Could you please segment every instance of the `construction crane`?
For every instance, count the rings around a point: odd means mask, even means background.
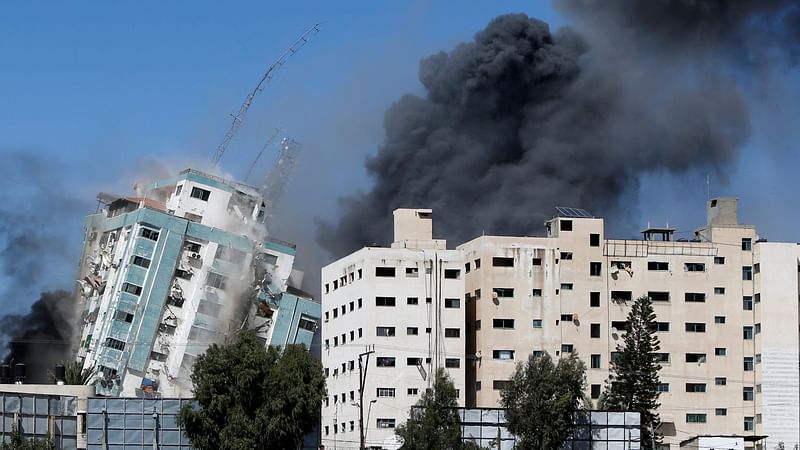
[[[318,22],[306,31],[274,62],[270,65],[254,89],[246,97],[238,112],[232,116],[233,120],[212,158],[211,163],[212,168],[216,167],[223,156],[238,129],[241,125],[247,113],[255,98],[264,88],[266,84],[273,78],[275,74],[284,64],[289,57],[296,53],[315,35],[320,31],[320,25]]]
[[[262,147],[254,159],[249,168],[243,180],[246,184],[253,170],[263,154],[273,143],[278,136],[283,133],[284,130],[281,128],[276,128],[274,132],[267,141]]]
[[[261,193],[265,206],[267,221],[274,212],[274,209],[285,189],[289,179],[297,163],[297,154],[302,146],[296,141],[289,138],[284,138],[281,142],[279,151],[272,167],[266,177],[261,187]]]

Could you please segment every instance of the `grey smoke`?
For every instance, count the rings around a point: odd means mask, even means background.
[[[72,290],[82,239],[82,217],[93,208],[91,203],[77,199],[79,194],[64,187],[64,179],[69,172],[63,165],[37,157],[35,153],[18,151],[0,154],[3,163],[0,167],[0,189],[4,194],[0,207],[0,314],[0,360],[12,358],[30,364],[34,358],[45,360],[48,365],[53,361],[67,359],[69,355],[68,346],[56,343],[67,340],[76,324],[72,313],[74,309],[71,296],[61,289]],[[10,342],[17,340],[13,355]]]
[[[432,207],[435,211],[435,234],[460,243],[484,232],[495,234],[538,234],[556,205],[585,207],[595,214],[626,216],[623,201],[636,195],[640,178],[649,172],[664,171],[677,175],[699,168],[720,172],[734,162],[751,134],[747,83],[795,62],[800,21],[796,2],[774,0],[759,2],[707,0],[647,1],[625,0],[561,0],[555,5],[574,21],[574,27],[552,32],[546,23],[519,13],[496,17],[470,41],[421,61],[418,76],[425,90],[425,98],[406,94],[390,107],[384,117],[385,139],[376,156],[367,159],[366,168],[375,185],[368,192],[339,200],[343,213],[337,224],[321,223],[317,240],[337,257],[369,243],[387,244],[391,237],[391,211],[398,207]]]

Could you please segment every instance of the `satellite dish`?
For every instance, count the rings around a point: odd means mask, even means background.
[[[619,271],[619,267],[615,265],[612,265],[610,269],[610,273],[613,275],[618,273]]]
[[[617,334],[618,333],[618,329],[616,327],[612,327],[611,329],[611,333],[613,334]]]

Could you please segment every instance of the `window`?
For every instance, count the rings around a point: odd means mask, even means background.
[[[753,357],[744,357],[743,360],[743,370],[746,371],[753,371],[754,369],[754,361]]]
[[[230,247],[219,245],[216,250],[215,254],[215,258],[218,259],[236,264],[241,264],[245,261],[247,254],[240,250]],[[277,256],[264,253],[262,256],[266,262],[272,265],[276,265],[277,261]],[[344,285],[344,280],[341,284]]]
[[[667,262],[648,261],[648,270],[653,271],[668,271],[669,269],[669,263]]]
[[[590,324],[590,337],[593,338],[600,338],[601,336],[601,324],[597,323],[594,323]]]
[[[123,292],[129,293],[135,295],[140,295],[142,291],[142,287],[129,283],[123,283],[121,291]]]
[[[508,298],[514,296],[514,289],[512,288],[493,288],[493,293],[498,297],[504,297]]]
[[[152,351],[150,354],[150,359],[156,361],[161,362],[165,362],[168,356],[168,355],[163,353]]]
[[[196,187],[193,187],[191,193],[191,197],[199,199],[203,201],[208,201],[208,200],[210,196],[210,191]]]
[[[725,264],[725,257],[716,256],[715,258],[714,256],[714,264],[716,264],[720,265]]]
[[[379,337],[394,337],[395,335],[395,327],[376,327],[376,335]]]
[[[474,260],[474,265],[476,270],[481,268],[481,262],[480,258]]]
[[[542,265],[542,261],[541,258],[532,258],[532,265],[535,266],[540,266]]]
[[[480,330],[481,328],[481,320],[479,319],[475,321],[475,330]]]
[[[725,377],[716,377],[715,380],[715,385],[719,386],[723,386],[727,385],[727,378]]]
[[[761,294],[759,293],[755,293],[754,296],[754,303],[756,303],[756,304],[761,302]]]
[[[375,270],[375,276],[378,277],[395,277],[395,267],[376,267]]]
[[[338,308],[336,308],[332,310],[333,312],[333,318],[338,318],[339,312]]]
[[[476,289],[474,292],[474,299],[476,300],[481,298],[481,289]]]
[[[139,266],[145,268],[149,268],[150,264],[151,264],[151,260],[140,256],[133,256],[131,263],[134,265]]]
[[[465,265],[465,273],[470,273],[471,269],[471,265],[468,261]]]
[[[125,311],[117,310],[115,314],[114,320],[115,320],[128,323],[132,323],[133,319],[133,314],[131,314]]]
[[[560,259],[563,260],[572,260],[573,258],[573,253],[571,252],[561,252],[560,255]]]
[[[754,327],[754,334],[760,334],[761,332],[761,323],[756,323]]]
[[[706,361],[706,354],[704,353],[686,353],[685,358],[685,362],[690,363],[705,363]]]
[[[706,330],[706,324],[704,323],[696,323],[688,322],[686,323],[685,324],[685,328],[686,332],[704,333]]]
[[[695,393],[705,393],[706,391],[706,384],[704,383],[686,383],[686,392]]]
[[[123,351],[125,347],[125,342],[115,339],[108,337],[105,342],[105,346],[113,349]]]
[[[496,390],[501,390],[507,387],[510,383],[510,381],[506,380],[493,380],[493,389]]]
[[[744,296],[743,299],[743,310],[753,310],[753,297],[751,296]]]
[[[715,356],[726,356],[727,354],[727,349],[725,348],[715,348]]]
[[[753,273],[755,274],[759,274],[760,272],[760,263],[755,263],[753,266]]]
[[[356,331],[352,330],[350,332],[350,339],[351,341],[355,340],[355,332]]]
[[[346,305],[342,305],[341,308],[341,314],[344,315],[346,314]]]
[[[445,298],[445,308],[452,308],[457,309],[455,308],[460,308],[460,299],[456,298]]]
[[[542,319],[533,319],[533,328],[542,328]]]
[[[376,297],[376,306],[381,306],[394,307],[395,305],[395,297]]]
[[[407,327],[407,335],[417,335],[419,334],[418,329],[418,327]]]
[[[140,232],[140,236],[147,239],[155,241],[157,241],[159,237],[159,232],[151,229],[142,227]]]
[[[407,395],[410,396],[417,396],[419,392],[418,389],[419,388],[407,388]]]
[[[670,363],[670,354],[668,353],[654,353],[654,358],[656,362],[663,363]]]
[[[686,293],[685,294],[685,301],[688,302],[705,302],[705,297],[706,297],[705,293],[698,293],[688,292]]]
[[[412,357],[411,358],[407,358],[407,366],[418,366],[422,365],[422,358]]]
[[[707,415],[703,413],[687,413],[686,416],[686,422],[689,423],[706,423],[707,421]]]
[[[514,258],[506,257],[493,257],[492,259],[492,263],[493,267],[514,267]]]
[[[611,327],[619,331],[620,332],[627,332],[629,327],[629,323],[626,321],[612,321],[611,323]]]
[[[458,328],[445,328],[445,337],[448,338],[459,338],[460,336],[460,329]]]
[[[181,194],[183,185],[181,184],[182,185],[177,185],[175,191],[175,196],[179,196]]]
[[[493,328],[506,329],[513,329],[514,327],[514,319],[493,319]]]
[[[354,305],[355,307],[354,301],[350,301],[352,302],[349,302],[349,309],[351,312],[354,311]]]
[[[493,359],[506,360],[513,360],[514,358],[514,351],[512,350],[493,350]]]
[[[395,367],[396,363],[396,358],[394,357],[377,357],[376,359],[376,363],[377,367]]]
[[[562,322],[569,322],[573,321],[573,314],[562,314],[561,313],[560,318]]]
[[[227,277],[217,273],[213,272],[209,272],[206,281],[206,285],[223,290],[225,290],[227,285]]]
[[[590,234],[590,246],[593,247],[599,247],[600,245],[600,235],[598,234],[594,233]]]
[[[685,263],[685,271],[690,272],[705,272],[705,264],[703,263]]]
[[[753,327],[751,326],[744,326],[743,329],[743,339],[746,340],[752,340],[753,338]]]
[[[597,399],[600,397],[601,393],[601,385],[599,384],[592,384],[591,387],[591,398],[593,399]]]
[[[601,276],[601,272],[602,264],[601,262],[590,262],[590,276]]]
[[[590,358],[590,367],[594,369],[598,369],[601,368],[601,355],[599,354],[592,354]]]
[[[659,383],[657,386],[656,392],[663,393],[669,392],[669,384],[667,383]]]
[[[378,389],[377,387],[377,397],[382,398],[391,397],[395,397],[395,388],[383,388],[379,387]]]
[[[668,302],[670,299],[670,293],[666,291],[649,291],[648,293],[648,297],[654,302]]]
[[[411,278],[417,278],[419,275],[419,269],[415,267],[409,267],[405,269],[405,271],[406,277]]]
[[[534,288],[536,289],[532,289],[532,296],[535,297],[541,297],[542,295],[542,289],[538,289]]]
[[[752,266],[743,266],[742,269],[742,280],[748,281],[753,279],[753,273]]]
[[[744,419],[744,431],[754,431],[754,417],[750,416],[745,416]]]
[[[611,291],[611,297],[612,301],[621,302],[628,301],[632,300],[632,292],[630,291]]]
[[[753,387],[743,387],[743,401],[754,401],[755,396],[754,389]]]
[[[380,429],[391,429],[395,428],[395,419],[379,418],[377,420],[377,427]]]
[[[590,307],[600,307],[600,292],[590,292]]]
[[[461,271],[458,269],[445,269],[444,272],[444,278],[447,279],[460,279]]]
[[[562,344],[561,347],[561,352],[564,353],[572,353],[574,349],[574,345],[572,344]]]
[[[714,290],[714,294],[725,294],[725,288],[723,287],[715,287]]]
[[[750,238],[742,238],[741,243],[741,247],[743,251],[752,251],[752,239]]]
[[[458,358],[446,358],[445,361],[445,367],[448,368],[460,368],[460,359]]]
[[[659,332],[669,332],[670,330],[670,326],[669,322],[655,322],[653,327],[654,331]]]

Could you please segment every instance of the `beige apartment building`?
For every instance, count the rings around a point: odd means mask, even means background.
[[[768,435],[765,448],[772,448],[781,440],[788,449],[800,441],[800,404],[798,346],[798,276],[800,252],[796,243],[767,243],[759,240],[754,226],[738,224],[736,199],[720,198],[709,201],[707,224],[696,231],[692,240],[675,240],[672,228],[645,228],[642,240],[606,239],[603,220],[578,209],[558,208],[558,215],[545,224],[546,237],[482,236],[457,247],[465,256],[467,355],[475,355],[474,363],[466,366],[467,406],[487,407],[498,405],[500,389],[517,364],[533,353],[546,351],[555,356],[576,351],[587,366],[588,395],[596,401],[602,392],[612,358],[626,328],[626,318],[630,303],[639,296],[648,295],[655,305],[661,362],[660,410],[665,447],[678,448],[679,442],[696,435]]]
[[[358,355],[368,345],[376,345],[374,356],[391,356],[400,361],[393,369],[377,368],[373,359],[366,379],[365,402],[375,400],[367,429],[374,445],[390,441],[384,422],[375,422],[379,416],[393,419],[392,427],[402,423],[416,398],[399,394],[426,387],[419,369],[405,364],[402,358],[425,358],[425,373],[450,364],[465,407],[497,407],[501,388],[517,365],[532,353],[548,352],[555,357],[576,351],[587,367],[587,395],[597,401],[608,377],[610,361],[625,332],[629,305],[639,296],[648,295],[654,302],[661,345],[660,400],[664,448],[677,449],[680,442],[701,435],[767,436],[764,448],[774,448],[780,441],[789,449],[800,442],[800,323],[797,316],[800,309],[800,246],[794,243],[771,243],[759,238],[754,226],[738,224],[736,198],[720,198],[709,201],[706,224],[689,239],[677,239],[671,228],[646,228],[640,240],[607,239],[603,220],[576,208],[557,208],[557,215],[544,225],[544,237],[481,236],[446,252],[444,242],[432,240],[428,222],[418,220],[420,213],[427,219],[431,210],[399,210],[395,212],[395,242],[390,249],[366,248],[323,268],[323,340],[323,364],[329,372],[328,387],[331,396],[358,391]],[[350,442],[357,438],[357,408],[327,404],[323,406],[323,441],[330,449],[332,436]],[[457,340],[439,339],[445,357],[436,357],[434,337],[445,328],[461,328]],[[451,300],[426,304],[426,309],[406,304],[406,298],[433,296]],[[333,340],[352,328],[364,330],[364,337],[345,345]],[[433,329],[433,336],[406,336],[403,329],[416,326]],[[354,299],[365,306],[335,318]],[[380,398],[380,388],[395,388],[394,397]],[[380,306],[383,296],[396,298],[393,307]],[[354,360],[356,376],[340,372]],[[380,276],[383,267],[396,267],[391,277]],[[393,337],[380,336],[386,326],[396,329]],[[421,278],[405,276],[416,266]],[[441,261],[438,269],[428,261]],[[746,448],[755,446],[745,438]]]

